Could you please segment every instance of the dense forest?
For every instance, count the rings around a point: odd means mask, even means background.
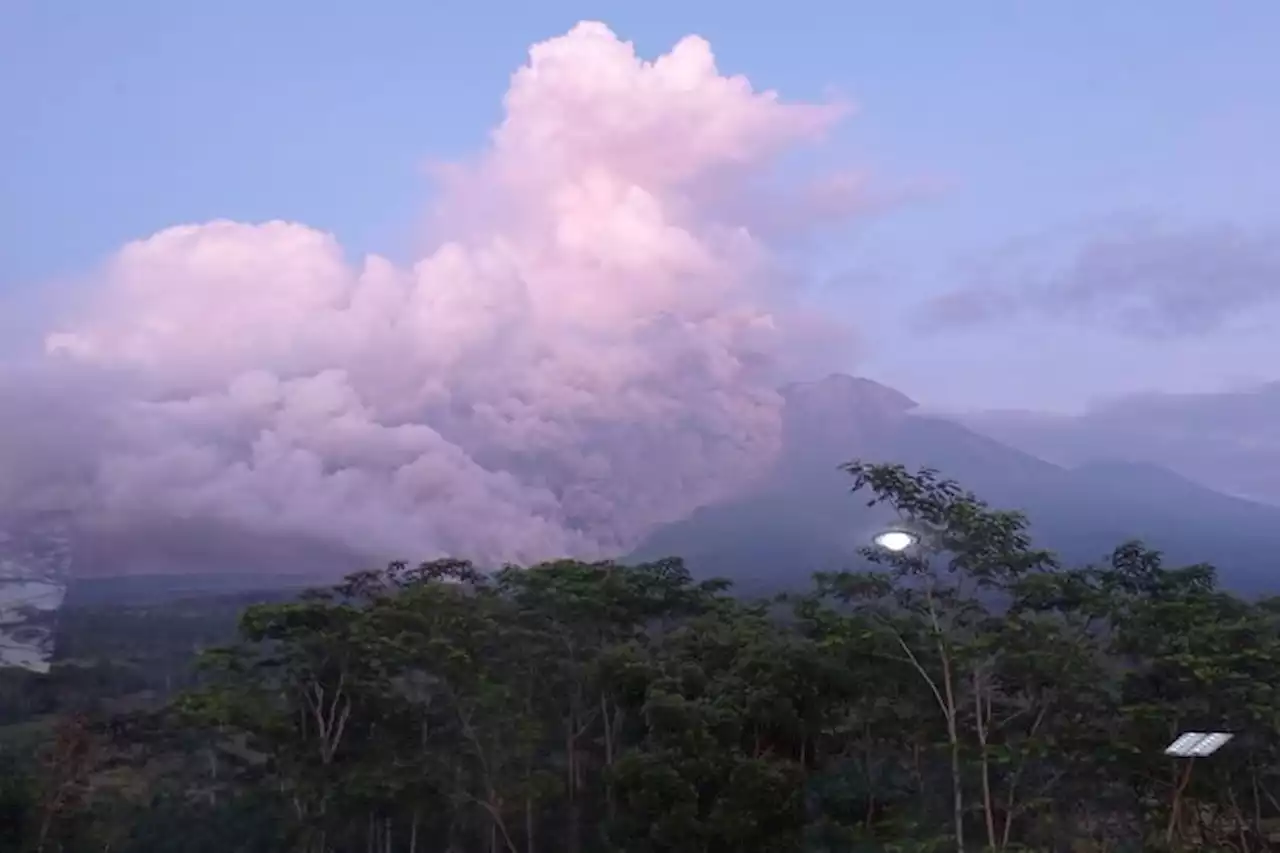
[[[60,631],[59,664],[47,675],[6,671],[0,688],[0,851],[94,853],[783,853],[787,851],[988,851],[1266,850],[1280,835],[1280,600],[1247,601],[1219,589],[1211,566],[1169,567],[1139,543],[1125,543],[1096,565],[1069,568],[1033,545],[1020,514],[995,510],[930,470],[855,463],[846,467],[862,497],[894,507],[919,541],[900,553],[868,546],[870,568],[795,578],[797,591],[761,602],[742,600],[727,582],[694,579],[676,558],[631,566],[563,561],[486,573],[456,560],[357,573],[331,588],[254,603],[228,598],[141,607],[67,610]],[[1236,738],[1208,759],[1171,759],[1163,749],[1187,730],[1233,732]]]

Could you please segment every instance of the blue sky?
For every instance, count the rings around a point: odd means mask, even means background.
[[[808,260],[815,275],[865,283],[825,288],[819,298],[863,330],[862,354],[852,370],[895,384],[922,401],[943,406],[1075,406],[1091,397],[1147,388],[1198,389],[1275,379],[1280,345],[1267,312],[1280,281],[1254,285],[1235,325],[1155,338],[1110,332],[1095,299],[1086,319],[1060,323],[1053,309],[1005,314],[988,323],[923,332],[909,321],[920,306],[968,281],[1018,240],[1041,241],[1068,255],[1119,217],[1144,217],[1175,233],[1226,226],[1261,235],[1280,233],[1280,57],[1280,5],[1273,2],[938,2],[642,3],[414,3],[404,0],[178,3],[155,0],[11,0],[0,9],[0,306],[0,331],[19,339],[37,328],[27,307],[44,288],[84,270],[121,244],[174,224],[219,218],[296,220],[337,233],[351,252],[405,253],[425,200],[424,161],[472,154],[501,114],[501,94],[532,43],[566,32],[579,19],[600,19],[651,57],[693,32],[710,40],[721,67],[792,99],[818,99],[835,91],[859,104],[824,156],[859,164],[886,181],[931,181],[941,189],[834,237]],[[1260,262],[1246,268],[1264,280],[1274,268]],[[1205,279],[1224,261],[1211,254]]]

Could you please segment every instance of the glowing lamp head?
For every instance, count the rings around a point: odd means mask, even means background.
[[[913,534],[899,530],[890,530],[877,535],[874,540],[875,544],[891,552],[902,552],[916,543],[917,539]]]

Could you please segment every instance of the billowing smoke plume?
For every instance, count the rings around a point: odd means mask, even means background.
[[[506,95],[504,119],[477,161],[444,172],[432,219],[436,247],[407,269],[380,257],[349,259],[335,238],[301,224],[216,222],[174,227],[124,247],[107,261],[83,310],[47,339],[48,360],[69,376],[110,375],[110,388],[66,437],[92,431],[94,453],[62,456],[73,476],[43,480],[77,484],[76,509],[102,523],[163,530],[169,518],[328,541],[360,553],[425,558],[449,553],[488,562],[623,552],[648,530],[744,486],[776,453],[780,429],[778,382],[821,327],[797,308],[743,204],[778,155],[820,136],[841,114],[835,106],[787,104],[717,71],[707,43],[690,37],[652,63],[641,61],[603,25],[583,23],[564,36],[535,46]]]

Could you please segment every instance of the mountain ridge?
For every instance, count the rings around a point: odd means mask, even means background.
[[[689,518],[654,532],[631,556],[641,559],[667,555],[683,556],[697,573],[721,575],[755,585],[786,586],[814,572],[858,564],[857,550],[892,518],[848,494],[851,483],[837,468],[853,458],[936,469],[996,508],[1025,511],[1037,542],[1074,563],[1097,561],[1125,540],[1139,539],[1166,553],[1170,562],[1217,564],[1227,585],[1253,590],[1272,585],[1271,554],[1280,554],[1280,508],[1226,495],[1159,465],[1126,460],[1100,461],[1077,467],[1060,465],[1008,445],[944,416],[918,413],[915,402],[893,389],[870,380],[835,375],[810,383],[796,383],[784,390],[784,446],[774,470],[749,494],[698,511]]]
[[[1042,413],[1024,410],[996,410],[948,413],[945,417],[1007,444],[1061,464],[1076,465],[1111,457],[1157,464],[1221,493],[1280,507],[1280,394],[1280,382],[1268,382],[1249,389],[1210,393],[1143,393],[1104,401],[1079,414]]]

